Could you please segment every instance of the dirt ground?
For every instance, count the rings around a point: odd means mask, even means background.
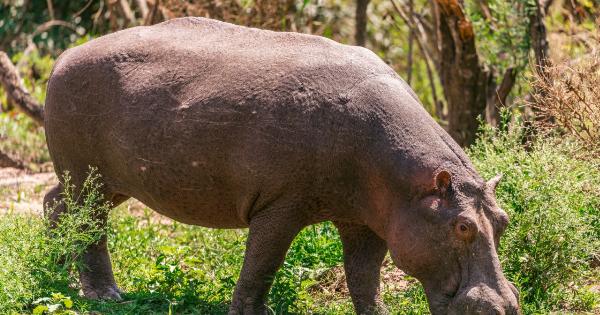
[[[43,211],[43,199],[45,192],[58,182],[54,172],[32,173],[23,170],[12,168],[0,168],[0,214],[3,214],[12,212],[41,214]]]
[[[8,213],[25,213],[39,215],[43,214],[43,195],[59,182],[54,172],[48,172],[34,173],[24,170],[13,168],[0,168],[0,215]],[[143,214],[144,205],[135,199],[131,199],[124,204],[132,214]],[[161,223],[169,223],[170,219],[156,213],[156,219]]]

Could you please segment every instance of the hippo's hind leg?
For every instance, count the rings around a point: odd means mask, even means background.
[[[353,303],[357,314],[387,314],[388,312],[380,297],[379,291],[380,283],[380,271],[387,249],[386,242],[380,238],[370,229],[367,226],[347,223],[334,222],[339,231],[343,246],[344,258],[344,267],[348,286]]]
[[[107,246],[107,238],[105,234],[96,244],[93,244],[86,249],[82,257],[82,266],[79,271],[82,290],[86,297],[94,299],[112,299],[121,300],[120,291],[117,286],[113,275],[111,262]],[[55,227],[60,223],[59,216],[67,210],[65,204],[62,199],[63,188],[63,184],[58,184],[47,193],[44,199],[44,211],[46,216],[50,221],[51,228]],[[105,200],[111,201],[112,205],[116,206],[129,198],[125,196],[116,194],[103,193]],[[108,213],[96,213],[98,221],[104,226],[107,221]]]

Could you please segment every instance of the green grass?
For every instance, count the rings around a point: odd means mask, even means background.
[[[30,261],[27,257],[41,255],[47,251],[38,247],[33,248],[23,245],[40,243],[45,227],[41,219],[29,216],[9,216],[0,221],[0,244],[14,244],[5,249],[13,254],[0,256],[0,264],[7,263],[15,267],[0,275],[0,281],[16,274],[25,275],[31,279],[23,283],[22,277],[6,284],[0,294],[0,312],[30,310],[35,306],[30,302],[41,297],[50,297],[52,293],[60,293],[70,297],[79,312],[96,311],[106,314],[144,314],[149,313],[166,314],[170,311],[179,314],[225,314],[242,264],[246,230],[219,230],[190,226],[178,223],[158,223],[155,215],[148,209],[143,216],[133,216],[122,206],[111,213],[110,245],[117,284],[126,291],[123,302],[98,302],[79,298],[76,291],[65,284],[75,282],[74,273],[64,274],[59,279],[37,279],[36,270],[29,270]],[[329,314],[352,313],[353,308],[350,299],[337,293],[328,293],[319,289],[321,276],[332,268],[341,265],[341,244],[332,223],[324,223],[304,229],[291,247],[283,267],[278,273],[269,297],[269,306],[276,313],[309,313]],[[407,292],[388,290],[383,296],[393,310],[421,314],[427,308],[421,288],[415,284]],[[53,272],[48,261],[34,261]],[[39,286],[34,294],[25,294],[33,286]],[[70,246],[63,241],[60,248]]]

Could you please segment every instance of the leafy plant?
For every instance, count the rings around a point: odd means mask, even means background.
[[[49,314],[64,315],[71,315],[78,314],[74,311],[70,309],[73,307],[73,302],[70,297],[67,297],[60,293],[52,293],[51,297],[46,297],[35,300],[32,304],[36,305],[33,309],[32,314],[35,315]]]
[[[526,131],[519,122],[504,132],[489,128],[484,129],[481,139],[469,150],[474,162],[484,177],[489,178],[499,173],[505,174],[496,192],[500,205],[511,216],[511,222],[501,243],[500,255],[506,275],[520,288],[522,302],[526,312],[557,309],[567,304],[574,304],[586,296],[585,281],[593,256],[600,253],[600,171],[598,160],[582,160],[576,159],[582,145],[568,138],[554,139],[539,139],[530,144],[529,150],[521,144]]]

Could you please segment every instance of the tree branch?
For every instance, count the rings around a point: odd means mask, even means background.
[[[31,96],[22,83],[22,81],[15,67],[8,56],[5,52],[0,51],[0,82],[8,97],[16,108],[30,117],[37,123],[43,126],[44,124],[43,111],[43,107]]]
[[[437,90],[435,86],[435,82],[432,69],[431,62],[435,67],[436,62],[430,54],[426,46],[427,41],[427,36],[424,32],[424,28],[419,26],[419,22],[414,19],[411,22],[405,11],[400,7],[392,0],[391,2],[395,10],[401,18],[410,29],[414,31],[416,43],[425,61],[427,75],[428,77],[437,116],[443,119],[443,110],[441,103],[438,99],[437,94]],[[399,28],[396,24],[392,24],[396,27]]]
[[[136,4],[140,11],[142,21],[145,21],[149,13],[149,12],[148,6],[146,0],[135,0]]]
[[[366,35],[367,15],[367,8],[370,0],[357,0],[356,4],[356,8],[355,21],[356,22],[355,29],[355,37],[356,45],[361,46],[365,46],[366,42]]]
[[[505,107],[506,100],[516,81],[517,70],[511,67],[506,70],[503,76],[500,86],[496,87],[494,78],[490,75],[490,82],[488,85],[488,90],[491,95],[488,95],[486,110],[486,121],[493,126],[497,126],[500,120],[500,110]]]
[[[119,0],[119,6],[120,10],[123,14],[127,22],[126,26],[127,25],[130,25],[128,26],[134,25],[136,21],[135,16],[132,10],[127,1],[128,0]]]

